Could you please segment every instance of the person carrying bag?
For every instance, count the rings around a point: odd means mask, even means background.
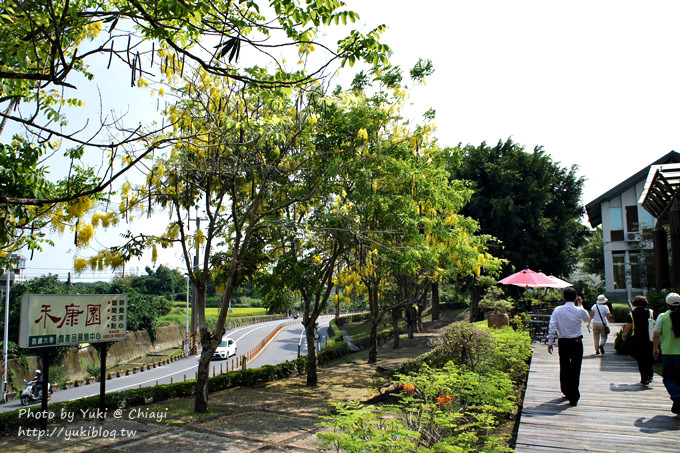
[[[609,308],[605,303],[609,300],[603,295],[598,295],[596,302],[590,310],[590,316],[592,323],[592,330],[594,338],[595,351],[596,355],[605,354],[605,350],[604,348],[610,329],[606,319],[614,321]],[[594,316],[596,312],[599,316]]]
[[[633,300],[632,305],[634,308],[628,317],[627,323],[624,327],[623,338],[627,338],[632,327],[633,332],[631,339],[631,355],[636,359],[640,376],[640,384],[647,386],[652,382],[654,374],[653,367],[653,344],[651,340],[653,336],[653,323],[650,329],[650,323],[654,321],[652,311],[648,309],[648,300],[643,296],[636,296]]]

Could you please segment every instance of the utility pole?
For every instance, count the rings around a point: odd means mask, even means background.
[[[10,270],[5,271],[6,282],[5,299],[4,322],[4,331],[3,354],[2,386],[1,390],[2,392],[2,404],[7,402],[6,394],[7,396],[7,379],[8,357],[8,335],[9,313],[9,301],[10,279]]]
[[[199,342],[198,333],[198,313],[196,309],[197,291],[195,285],[192,286],[192,292],[191,326],[191,345],[189,353],[192,355],[198,354],[198,340]],[[200,246],[196,243],[196,253],[193,262],[193,270],[199,269],[200,261]],[[194,220],[196,221],[196,228],[198,232],[200,229],[200,224],[201,220],[210,220],[207,218],[202,218],[197,216],[195,219],[188,218],[189,221]],[[191,272],[190,268],[189,272]]]
[[[190,279],[187,275],[186,298],[186,315],[185,336],[184,351],[185,355],[189,355],[189,299]]]

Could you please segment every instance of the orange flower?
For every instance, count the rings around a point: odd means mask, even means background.
[[[415,386],[413,385],[404,384],[403,387],[406,390],[410,391],[412,394],[415,390]]]
[[[450,395],[445,396],[447,397],[437,397],[437,401],[439,402],[440,406],[441,407],[442,407],[446,404],[452,401],[453,397]]]

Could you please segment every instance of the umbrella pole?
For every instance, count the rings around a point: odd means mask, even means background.
[[[530,313],[531,311],[531,304],[528,297],[528,286],[526,286],[525,289],[525,313]]]

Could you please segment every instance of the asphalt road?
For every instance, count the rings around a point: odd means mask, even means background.
[[[297,323],[284,327],[259,355],[250,361],[250,367],[257,367],[269,364],[277,364],[298,358],[298,345],[300,348],[300,355],[307,355],[307,343],[302,322]],[[327,328],[333,316],[323,316],[318,321],[322,345],[327,337]]]
[[[301,355],[307,355],[306,342],[302,325],[299,320],[295,321],[291,320],[273,321],[244,326],[228,330],[223,337],[232,337],[237,343],[237,355],[244,354],[256,345],[280,324],[287,324],[247,366],[252,367],[258,367],[267,364],[276,364],[297,358],[298,354],[298,343],[301,343]],[[200,355],[192,355],[171,363],[136,374],[112,379],[106,381],[106,393],[129,389],[194,379],[196,374]],[[54,391],[50,402],[66,401],[99,394],[100,388],[99,382],[70,389]],[[216,360],[211,362],[211,376],[232,369],[235,357],[224,360]],[[0,405],[0,412],[13,410],[22,407],[18,399]],[[325,316],[318,321],[322,338],[326,338],[326,331],[332,316]]]

